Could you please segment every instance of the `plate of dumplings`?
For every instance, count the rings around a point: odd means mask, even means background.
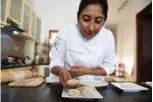
[[[63,98],[78,99],[83,99],[84,101],[84,99],[88,100],[95,99],[102,99],[103,97],[96,89],[95,87],[91,86],[81,86],[81,87],[74,89],[63,89],[62,96]]]
[[[81,85],[81,87],[74,89],[63,89],[62,96],[63,98],[78,99],[88,99],[86,100],[95,99],[102,99],[103,97],[96,89],[94,86],[85,85]],[[72,79],[67,82],[67,83],[71,85],[80,84],[80,82],[79,81],[75,79]]]

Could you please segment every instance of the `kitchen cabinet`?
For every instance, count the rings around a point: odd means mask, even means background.
[[[24,3],[24,9],[22,17],[23,15],[23,21],[22,22],[23,28],[28,35],[29,36],[31,37],[31,24],[30,26],[31,18],[31,9],[29,5],[25,2]]]
[[[2,24],[6,24],[6,15],[7,11],[6,13],[7,9],[8,0],[1,0],[1,7],[0,5],[1,9],[1,22]]]
[[[39,17],[36,17],[36,40],[39,41],[40,41],[41,31],[41,21]]]
[[[11,22],[16,23],[19,28],[24,30],[25,32],[21,33],[27,38],[31,38],[29,39],[35,40],[39,42],[40,42],[41,26],[41,22],[40,18],[39,18],[31,7],[28,3],[28,1],[26,0],[2,0],[1,3],[1,24],[8,25],[6,24],[10,23],[10,21],[11,19]]]
[[[23,0],[10,0],[10,2],[9,7],[10,5],[9,10],[10,8],[9,15],[9,19],[10,19],[14,22],[20,26],[21,26],[21,16],[23,11],[23,7],[24,3],[23,5]]]
[[[34,38],[35,40],[36,32],[36,16],[35,12],[32,12],[32,27],[31,32],[32,38]]]

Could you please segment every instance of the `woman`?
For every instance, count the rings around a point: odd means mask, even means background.
[[[81,0],[81,2],[79,6],[78,15],[78,24],[74,25],[68,25],[64,28],[59,31],[54,43],[54,45],[51,50],[50,55],[51,62],[50,64],[50,68],[51,72],[59,76],[60,81],[64,87],[77,87],[75,86],[68,86],[67,81],[73,77],[77,77],[85,75],[108,75],[113,73],[115,68],[115,47],[113,34],[107,29],[103,27],[104,24],[107,18],[108,7],[107,0]]]

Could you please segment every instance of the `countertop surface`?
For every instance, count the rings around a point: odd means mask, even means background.
[[[29,64],[31,65],[23,64],[21,65],[1,65],[1,69],[3,70],[4,69],[11,69],[16,68],[29,67],[33,65]],[[35,64],[38,65],[49,65],[49,63],[38,63],[40,64]]]
[[[57,84],[55,85],[43,83],[40,87],[34,88],[12,88],[10,87],[6,84],[1,84],[1,102],[78,102],[78,100],[77,100],[62,98],[61,95],[63,89],[61,85]],[[121,90],[117,88],[110,84],[108,86],[97,88],[97,89],[104,98],[99,100],[88,100],[88,102],[152,102],[152,90],[149,86],[149,90],[145,91],[137,92],[124,92]],[[85,100],[79,100],[79,102],[85,102]]]

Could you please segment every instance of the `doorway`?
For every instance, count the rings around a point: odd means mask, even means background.
[[[49,40],[51,47],[53,44],[55,39],[58,32],[58,30],[49,30]]]
[[[139,13],[138,13],[136,17],[137,23],[137,81],[139,82],[152,81],[152,3],[150,4],[144,9]]]

